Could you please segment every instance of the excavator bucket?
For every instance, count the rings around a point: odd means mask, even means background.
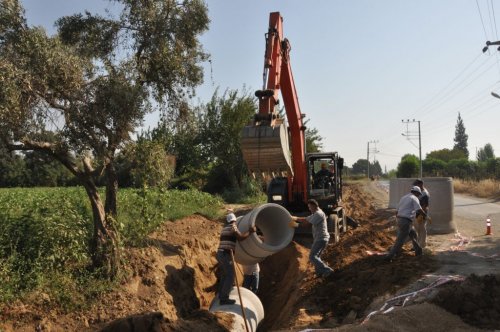
[[[255,175],[266,174],[276,175],[277,174],[293,174],[292,170],[288,137],[288,132],[285,124],[284,123],[273,126],[255,125],[247,126],[243,128],[241,145],[243,156],[251,173]]]

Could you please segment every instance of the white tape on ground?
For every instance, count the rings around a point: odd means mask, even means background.
[[[404,306],[413,298],[417,295],[426,292],[430,291],[432,289],[442,285],[451,281],[461,281],[465,279],[465,277],[461,276],[447,275],[449,276],[440,276],[428,274],[424,277],[437,277],[437,279],[427,286],[419,290],[394,297],[385,302],[383,306],[378,310],[372,312],[368,314],[361,324],[365,323],[375,314],[380,313],[384,314],[394,310],[395,306]]]

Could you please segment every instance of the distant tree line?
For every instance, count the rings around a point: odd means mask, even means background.
[[[461,150],[455,149],[443,149],[430,152],[423,161],[423,176],[428,177],[432,177],[441,176],[475,180],[488,179],[488,178],[500,180],[500,158],[495,157],[492,146],[488,143],[484,147],[479,149],[477,155],[477,160],[469,160]],[[409,154],[402,157],[397,169],[397,177],[414,177],[418,176],[420,169],[420,164],[417,156]]]
[[[367,159],[359,159],[354,163],[353,163],[352,167],[348,169],[349,174],[352,175],[360,175],[367,176],[368,166],[369,168],[369,174],[375,176],[381,176],[383,173],[382,169],[378,161],[376,159],[374,162],[370,162],[369,163]]]
[[[468,139],[463,121],[459,112],[455,131],[454,144],[453,149],[449,149],[445,148],[428,153],[422,163],[423,170],[422,174],[427,177],[440,176],[474,180],[489,179],[487,178],[500,180],[500,158],[495,157],[494,150],[491,144],[488,143],[477,151],[476,160],[469,160]],[[417,156],[410,154],[406,154],[401,159],[401,161],[398,165],[396,175],[399,177],[415,177],[419,175],[420,171],[420,163]]]

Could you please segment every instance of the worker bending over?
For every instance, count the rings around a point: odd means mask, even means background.
[[[416,237],[416,232],[412,228],[412,222],[415,217],[417,210],[425,216],[425,212],[421,208],[418,198],[421,194],[421,189],[417,186],[413,186],[410,191],[410,193],[402,197],[399,202],[396,213],[398,230],[396,240],[389,253],[385,256],[385,260],[390,261],[399,253],[408,236],[409,236],[412,242],[416,257],[422,255],[422,249],[418,243]]]

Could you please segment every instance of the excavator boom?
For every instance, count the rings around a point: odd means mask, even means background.
[[[296,200],[305,201],[307,197],[306,185],[307,181],[305,154],[305,128],[302,121],[303,115],[300,110],[290,63],[289,53],[291,49],[289,41],[283,38],[283,19],[279,12],[272,12],[270,16],[268,32],[266,34],[266,45],[263,78],[263,89],[255,92],[259,100],[259,111],[254,117],[252,123],[243,129],[241,144],[244,158],[250,171],[255,174],[265,173],[273,175],[287,176],[290,188],[288,197],[290,201]],[[279,97],[280,91],[283,98],[288,126],[284,118],[279,115]]]

